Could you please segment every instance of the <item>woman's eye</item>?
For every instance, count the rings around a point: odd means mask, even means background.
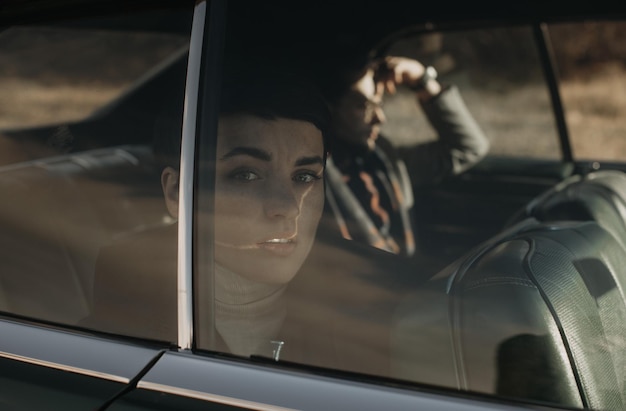
[[[315,173],[311,172],[306,172],[304,173],[300,173],[295,175],[294,180],[295,181],[299,183],[310,183],[317,180],[321,179],[321,176]]]
[[[254,172],[249,170],[244,170],[246,171],[238,171],[231,174],[231,178],[242,181],[251,181],[256,180],[260,178],[259,175]]]

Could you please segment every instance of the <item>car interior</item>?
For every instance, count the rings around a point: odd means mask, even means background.
[[[626,174],[620,170],[584,170],[568,161],[517,163],[513,166],[494,156],[467,172],[434,186],[415,188],[418,243],[437,267],[404,262],[381,251],[345,239],[322,224],[306,268],[357,292],[372,285],[387,291],[375,297],[356,299],[354,304],[364,304],[360,316],[379,317],[390,327],[391,374],[397,381],[430,385],[564,407],[619,410],[626,406],[626,321]],[[24,129],[0,130],[0,190],[8,200],[0,202],[0,311],[12,316],[74,327],[90,313],[94,296],[94,270],[100,249],[107,244],[152,228],[169,226],[173,222],[162,199],[160,174],[151,149],[153,132],[164,104],[183,97],[178,92],[184,88],[188,47],[183,47],[134,83],[125,92],[83,120]],[[375,35],[388,40],[406,35],[405,17]],[[189,15],[181,12],[180,19],[171,18],[172,31]],[[359,311],[345,303],[336,309]],[[361,28],[343,27],[355,36]],[[329,24],[325,39],[336,35]],[[430,31],[423,25],[411,31]],[[135,336],[142,337],[139,324]],[[112,279],[118,285],[126,280]]]

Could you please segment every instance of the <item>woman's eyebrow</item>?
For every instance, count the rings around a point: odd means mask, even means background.
[[[298,159],[295,163],[295,166],[301,166],[317,164],[323,165],[324,164],[323,160],[321,156],[312,156],[310,157],[302,157]]]
[[[219,160],[226,160],[226,159],[241,155],[249,156],[255,158],[265,161],[271,161],[271,154],[263,150],[257,148],[251,147],[235,147],[222,156]]]
[[[221,155],[220,160],[225,160],[237,156],[242,155],[252,157],[264,161],[268,162],[272,160],[272,155],[269,153],[261,149],[253,147],[247,147],[244,146],[240,147],[236,147],[232,149],[222,156]],[[308,157],[302,157],[295,161],[295,166],[302,166],[315,164],[319,164],[323,165],[323,158],[320,156],[312,156]]]

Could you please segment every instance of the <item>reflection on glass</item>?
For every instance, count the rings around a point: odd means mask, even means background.
[[[214,250],[215,254],[214,285],[212,294],[200,289],[200,307],[214,306],[213,331],[210,324],[200,323],[197,332],[201,348],[244,356],[257,355],[267,358],[383,375],[389,374],[387,325],[394,294],[398,291],[380,275],[385,264],[389,267],[400,266],[392,254],[348,241],[318,226],[324,206],[324,169],[329,118],[326,103],[303,76],[259,70],[252,73],[224,70],[227,77],[222,87],[221,112],[218,125],[215,163],[200,165],[201,174],[215,166],[215,192],[199,191],[200,195],[214,197]],[[165,179],[173,183],[168,202],[176,213],[175,168],[165,169]],[[351,266],[360,271],[358,277],[351,276],[344,268]],[[198,249],[202,250],[209,245],[199,243]],[[211,222],[210,217],[197,220]],[[373,259],[363,258],[370,252]],[[198,209],[199,217],[206,211]],[[378,304],[376,309],[368,303]],[[201,225],[198,230],[208,230]]]
[[[137,267],[135,257],[142,258],[142,252],[127,251],[114,255],[107,252],[107,246],[148,228],[168,224],[151,148],[156,113],[161,102],[169,98],[173,89],[183,86],[191,9],[180,9],[111,14],[100,20],[83,19],[8,28],[0,33],[0,52],[3,64],[0,68],[0,107],[0,190],[2,197],[0,204],[0,309],[9,314],[74,326],[93,314],[102,297],[111,297],[109,305],[115,306],[126,289],[137,306],[146,305],[146,298],[136,298],[135,287],[150,290],[130,276]],[[107,287],[93,288],[102,283],[120,288],[118,294],[106,292]],[[146,31],[138,26],[149,21],[156,22],[154,31]],[[133,306],[122,303],[115,313],[124,318],[124,310]],[[110,328],[94,326],[97,330],[116,332],[114,317]],[[122,330],[133,330],[122,321]]]
[[[287,314],[284,295],[286,286],[294,277],[310,252],[324,204],[324,188],[323,173],[326,154],[324,134],[328,127],[328,112],[323,100],[312,87],[289,73],[278,75],[261,69],[252,73],[229,71],[222,87],[221,109],[218,128],[215,166],[215,289],[214,318],[217,335],[216,349],[240,355],[264,354],[275,357],[282,340],[280,336]],[[164,170],[166,200],[173,213],[177,212],[176,170],[170,167]],[[210,167],[201,167],[202,172],[210,172]]]

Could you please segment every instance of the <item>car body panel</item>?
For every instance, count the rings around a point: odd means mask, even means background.
[[[1,320],[0,327],[2,337],[0,343],[0,357],[3,363],[1,397],[4,404],[21,408],[26,407],[38,408],[56,404],[53,408],[80,409],[98,407],[121,391],[151,362],[159,355],[164,347],[140,345],[114,341],[100,337],[80,335],[63,330],[56,330],[35,325],[27,325],[9,320]]]
[[[309,372],[300,372],[273,366],[269,363],[264,365],[214,358],[203,358],[199,360],[188,353],[166,353],[163,357],[142,379],[136,387],[140,390],[149,390],[204,400],[210,402],[249,409],[266,410],[281,410],[290,409],[313,410],[319,409],[332,410],[358,409],[369,410],[382,409],[397,410],[424,407],[435,410],[455,409],[462,410],[485,409],[519,409],[494,403],[477,402],[469,399],[458,397],[449,402],[436,394],[405,391],[389,386],[385,387],[358,381],[342,380]]]

